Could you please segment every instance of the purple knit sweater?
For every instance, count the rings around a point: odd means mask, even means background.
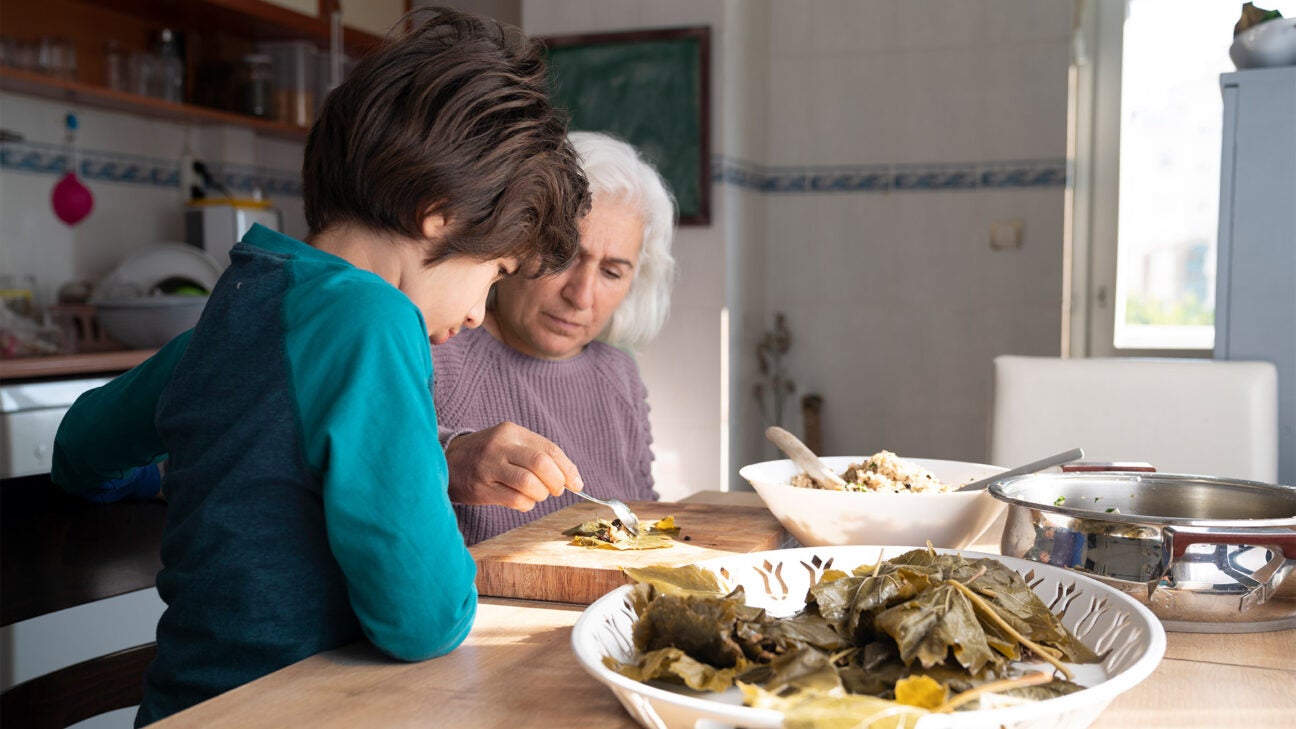
[[[442,445],[454,436],[511,421],[544,436],[559,446],[576,465],[589,494],[624,500],[657,500],[651,473],[652,451],[646,389],[632,356],[600,342],[592,342],[578,356],[562,361],[544,360],[521,354],[494,338],[484,327],[464,331],[444,344],[432,347],[434,370],[434,395]],[[466,543],[473,544],[580,501],[574,494],[548,498],[526,513],[498,506],[453,505]]]

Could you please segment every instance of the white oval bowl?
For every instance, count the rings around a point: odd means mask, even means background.
[[[1045,604],[1061,615],[1063,624],[1084,643],[1104,656],[1101,663],[1071,666],[1083,690],[1064,696],[1002,708],[928,715],[917,721],[917,729],[1079,729],[1089,726],[1116,697],[1144,680],[1159,664],[1165,652],[1165,630],[1151,611],[1120,591],[1072,571],[1027,560],[958,550],[937,550],[962,554],[970,559],[990,556],[1020,573]],[[614,589],[587,607],[572,630],[572,647],[582,668],[610,689],[639,725],[661,729],[689,729],[742,726],[751,729],[782,729],[784,716],[778,711],[742,706],[738,688],[722,693],[703,693],[658,681],[638,682],[603,666],[604,655],[625,663],[636,658],[632,633],[635,613],[627,598],[631,585]],[[915,547],[850,546],[788,549],[727,556],[698,563],[720,576],[723,583],[744,588],[748,604],[766,609],[773,616],[787,616],[803,608],[806,591],[827,568],[848,569],[897,556]]]
[[[960,493],[869,493],[802,488],[791,485],[791,478],[802,470],[788,459],[747,465],[740,470],[740,475],[749,482],[784,528],[804,546],[830,546],[872,544],[931,544],[936,547],[958,549],[970,545],[990,526],[1003,510],[1004,505],[982,490]],[[962,485],[1007,470],[1000,467],[969,462],[901,457],[928,470],[944,483]],[[831,470],[840,474],[851,464],[863,462],[868,456],[822,457]]]

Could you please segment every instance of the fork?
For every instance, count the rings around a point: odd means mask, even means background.
[[[617,499],[601,499],[590,495],[583,491],[573,491],[576,495],[587,500],[610,508],[630,535],[635,537],[639,536],[639,519],[624,502]]]

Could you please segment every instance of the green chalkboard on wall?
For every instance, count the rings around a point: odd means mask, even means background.
[[[709,135],[709,27],[671,29],[543,38],[546,45],[555,104],[571,112],[571,129],[610,132],[636,146],[658,169],[670,185],[679,205],[681,224],[706,225],[710,222]]]

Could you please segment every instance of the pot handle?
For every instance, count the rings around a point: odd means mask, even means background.
[[[1115,471],[1134,472],[1156,472],[1156,468],[1147,462],[1123,461],[1077,461],[1060,466],[1062,472],[1111,472]]]
[[[1267,548],[1275,553],[1267,563],[1250,574],[1232,573],[1233,577],[1250,588],[1242,600],[1240,609],[1244,610],[1267,601],[1296,563],[1296,532],[1270,529],[1219,529],[1167,527],[1163,530],[1162,551],[1162,577],[1148,583],[1149,599],[1163,580],[1169,579],[1173,583],[1172,566],[1193,546],[1198,544],[1219,545],[1242,545]]]

